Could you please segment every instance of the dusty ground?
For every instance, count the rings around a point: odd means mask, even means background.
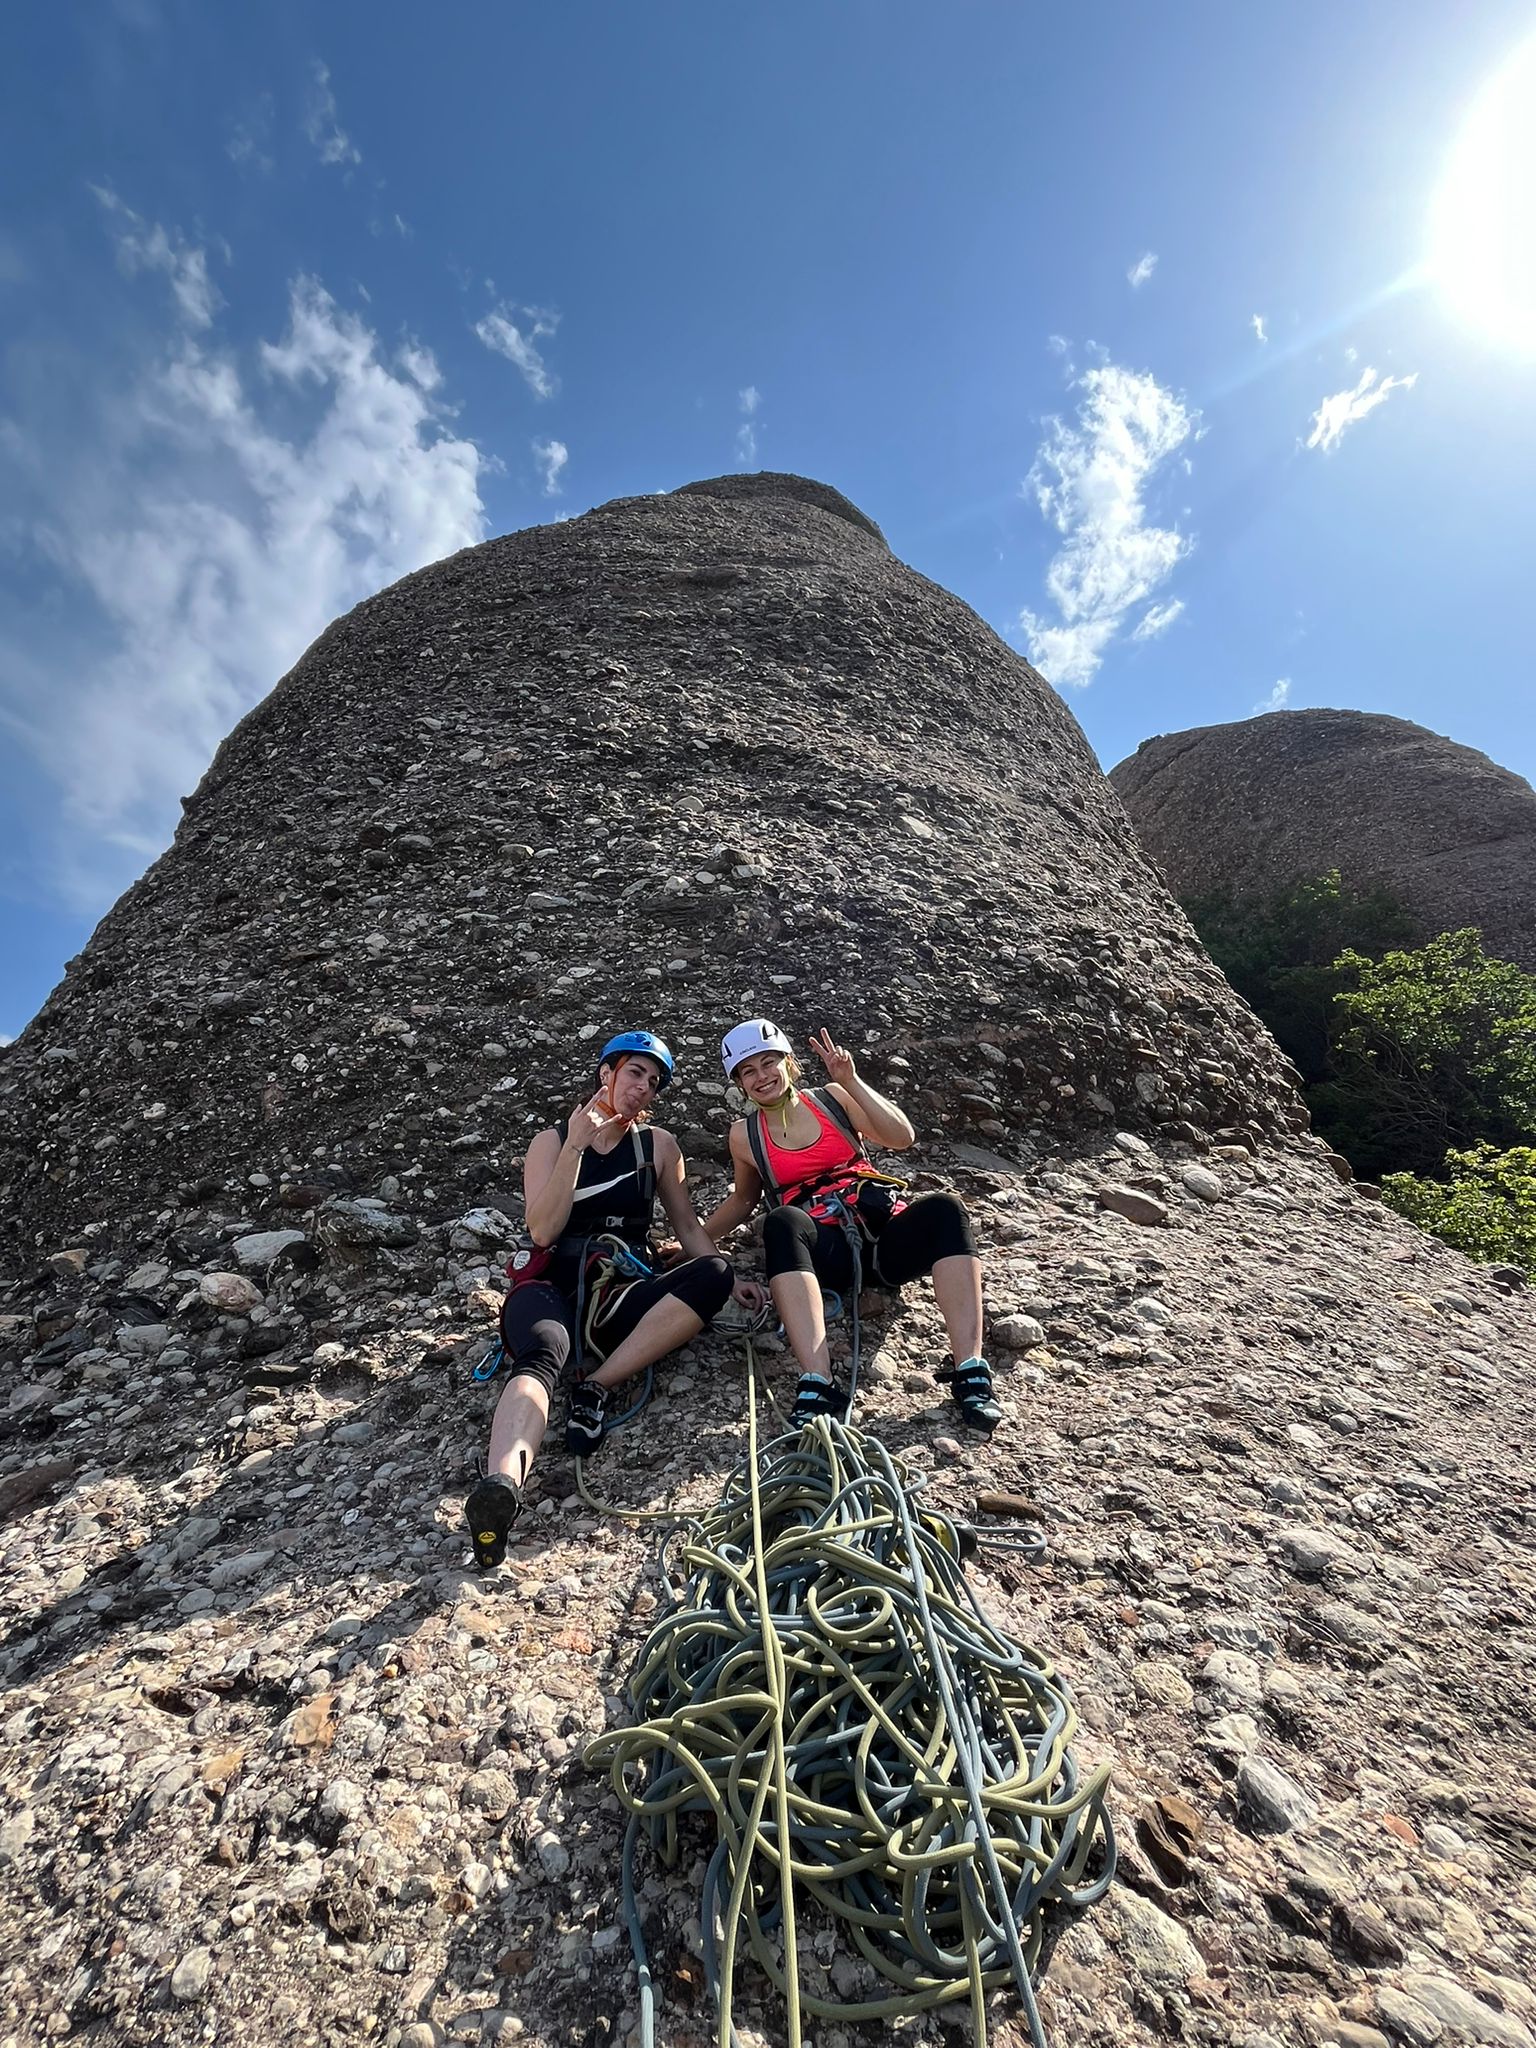
[[[394,1250],[330,1245],[313,1217],[295,1216],[321,1260],[252,1268],[244,1313],[223,1313],[198,1293],[251,1221],[227,1208],[118,1258],[64,1244],[0,1304],[12,1433],[0,1460],[5,1638],[0,1651],[0,1863],[5,1869],[3,2048],[61,2036],[137,2045],[217,2041],[610,2043],[632,2037],[635,1984],[616,1916],[619,1807],[579,1757],[584,1739],[607,1725],[656,1600],[653,1534],[582,1508],[563,1452],[549,1450],[522,1539],[494,1578],[469,1571],[459,1516],[491,1401],[462,1375],[486,1318],[493,1246],[460,1227]],[[1054,2048],[1166,2034],[1214,2043],[1533,2044],[1536,2033],[1536,1815],[1530,1787],[1536,1563],[1530,1453],[1536,1350],[1530,1302],[1340,1184],[1315,1150],[1126,1151],[1108,1140],[1012,1172],[948,1163],[981,1223],[1006,1422],[988,1447],[964,1442],[929,1374],[942,1344],[924,1289],[873,1316],[862,1422],[932,1478],[931,1497],[966,1515],[981,1488],[1011,1486],[1040,1506],[1050,1560],[975,1572],[987,1608],[1056,1658],[1080,1697],[1084,1759],[1113,1758],[1122,1882],[1059,1942],[1041,1998]],[[594,1485],[630,1505],[706,1504],[742,1450],[741,1351],[710,1340],[665,1369],[653,1409],[590,1468]],[[696,1961],[698,1866],[646,1879],[667,2048],[713,2041]],[[1154,1861],[1144,1829],[1153,1801],[1177,1793],[1200,1825],[1186,1871]],[[252,1333],[303,1310],[313,1356],[265,1367]],[[1100,1189],[1128,1182],[1166,1204],[1167,1222],[1138,1224],[1100,1205]],[[743,2040],[781,2042],[782,2011],[747,1973]],[[1026,2038],[1011,1999],[997,1998],[994,2040]],[[822,2048],[876,2040],[876,2031],[821,2027]],[[887,2032],[913,2042],[945,2033],[928,2020]]]

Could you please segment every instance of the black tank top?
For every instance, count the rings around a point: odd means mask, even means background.
[[[643,1250],[651,1227],[656,1180],[653,1131],[634,1129],[607,1154],[590,1147],[582,1154],[575,1185],[570,1216],[561,1234],[563,1240],[610,1231]]]

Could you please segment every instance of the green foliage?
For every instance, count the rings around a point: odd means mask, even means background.
[[[1485,955],[1476,929],[1426,938],[1409,913],[1386,892],[1350,890],[1336,871],[1281,892],[1259,906],[1238,905],[1229,894],[1209,897],[1186,907],[1215,962],[1263,1019],[1303,1075],[1316,1127],[1369,1180],[1390,1176],[1397,1207],[1457,1242],[1476,1230],[1498,1234],[1504,1257],[1515,1226],[1500,1219],[1520,1213],[1519,1164],[1498,1178],[1488,1160],[1522,1161],[1536,1138],[1536,975]],[[1476,1174],[1452,1161],[1478,1160]]]
[[[1505,1149],[1536,1137],[1536,975],[1485,955],[1475,928],[1440,935],[1416,951],[1390,951],[1376,962],[1351,947],[1336,963],[1345,983],[1333,1000],[1332,1078],[1315,1091],[1315,1105],[1333,1140],[1368,1179],[1393,1171],[1438,1173],[1449,1148],[1486,1145]]]
[[[1403,1215],[1475,1259],[1519,1265],[1536,1280],[1536,1148],[1524,1145],[1501,1152],[1489,1144],[1469,1150],[1448,1152],[1442,1165],[1449,1181],[1425,1179],[1409,1173],[1391,1174],[1382,1181],[1383,1198]]]
[[[1423,929],[1405,908],[1383,890],[1361,891],[1345,886],[1338,870],[1294,885],[1258,905],[1238,904],[1229,893],[1214,894],[1184,906],[1208,951],[1240,995],[1255,1009],[1309,1084],[1330,1078],[1330,1024],[1333,1000],[1348,978],[1336,963],[1344,952],[1355,949],[1373,956],[1424,937]]]

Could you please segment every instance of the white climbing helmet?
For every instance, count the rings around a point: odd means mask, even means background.
[[[761,1052],[792,1054],[793,1049],[789,1040],[777,1026],[765,1018],[754,1018],[740,1023],[724,1036],[721,1048],[722,1063],[727,1081],[731,1080],[738,1065],[753,1054]]]

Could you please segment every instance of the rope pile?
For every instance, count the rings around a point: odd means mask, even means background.
[[[655,2043],[655,1999],[636,1899],[635,1852],[642,1832],[669,1867],[678,1861],[682,1816],[712,1814],[718,1839],[703,1885],[704,1964],[725,2044],[733,2044],[733,1978],[742,1942],[786,2000],[790,2048],[799,2048],[802,2013],[853,2020],[892,2018],[970,1997],[975,2043],[986,2042],[985,1994],[1012,1980],[1039,2048],[1044,2042],[1031,1984],[1049,1908],[1086,1907],[1105,1892],[1113,1875],[1114,1841],[1104,1802],[1109,1766],[1080,1777],[1069,1747],[1078,1721],[1068,1688],[1040,1653],[1015,1643],[983,1614],[964,1578],[954,1524],[913,1506],[897,1465],[879,1440],[823,1417],[758,1449],[755,1384],[748,1399],[749,1457],[729,1476],[717,1507],[662,1546],[674,1598],[644,1646],[628,1686],[637,1725],[603,1734],[585,1752],[588,1766],[606,1769],[630,1816],[623,1861],[624,1909],[639,1972],[643,2042]],[[880,1982],[849,2003],[801,1987],[797,1898],[840,1929]]]

